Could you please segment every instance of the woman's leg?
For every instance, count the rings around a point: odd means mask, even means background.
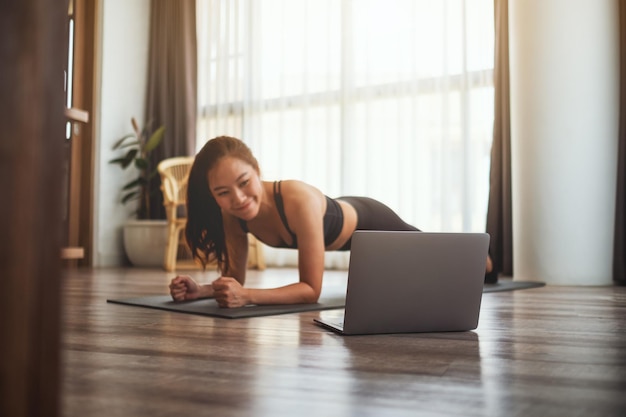
[[[420,231],[419,229],[405,222],[390,208],[384,204],[376,200],[366,197],[341,197],[337,199],[346,202],[353,206],[357,214],[357,225],[356,230],[374,230],[397,231]],[[350,250],[351,240],[350,239],[341,250]]]
[[[371,198],[365,197],[341,197],[339,200],[345,201],[354,207],[357,213],[357,230],[376,230],[399,231],[419,231],[419,229],[403,221],[391,208],[380,202]]]
[[[358,217],[356,230],[376,230],[399,231],[420,231],[419,229],[403,221],[391,208],[376,200],[365,197],[342,197],[338,199],[347,202],[355,208]],[[486,262],[486,269],[485,282],[490,283],[497,282],[497,273],[491,258],[488,254]],[[349,240],[340,250],[350,250],[351,240]]]

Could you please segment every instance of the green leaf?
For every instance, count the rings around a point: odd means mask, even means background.
[[[135,166],[140,170],[144,170],[148,169],[149,165],[147,160],[143,158],[138,158],[136,159],[135,160]]]
[[[134,199],[138,199],[139,197],[139,191],[132,191],[134,192],[130,192],[123,196],[121,203],[124,204],[129,201]]]
[[[118,149],[126,139],[133,137],[134,138],[136,137],[135,134],[131,134],[133,133],[125,135],[116,142],[115,143],[112,148],[114,150]]]
[[[125,157],[121,157],[109,161],[109,163],[114,164],[118,164],[122,165],[123,161],[124,163],[126,159]]]
[[[135,148],[128,151],[124,158],[124,160],[122,163],[122,168],[126,168],[132,163],[136,156],[139,150]]]
[[[136,146],[140,147],[141,143],[139,141],[135,141],[133,142],[127,143],[119,147],[121,149],[126,148],[132,146]]]
[[[122,189],[123,190],[127,190],[141,185],[141,180],[143,179],[140,177],[126,184]]]
[[[147,153],[151,151],[157,147],[161,142],[163,138],[165,130],[165,126],[162,126],[156,130],[151,136],[145,145],[143,151],[145,153]]]

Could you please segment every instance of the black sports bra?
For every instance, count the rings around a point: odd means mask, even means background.
[[[343,226],[343,213],[339,204],[337,201],[327,196],[326,195],[327,207],[323,219],[324,241],[326,247],[334,242],[340,234]],[[285,214],[283,198],[281,192],[281,181],[275,181],[273,185],[273,190],[274,198],[279,215],[283,224],[291,236],[292,240],[291,246],[284,242],[277,246],[283,248],[297,248],[297,237],[290,228]],[[247,222],[239,218],[242,229],[247,233],[248,231]]]

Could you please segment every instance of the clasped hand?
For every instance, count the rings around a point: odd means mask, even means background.
[[[213,297],[220,307],[228,307],[228,308],[245,306],[249,301],[247,295],[247,290],[235,279],[231,277],[221,277],[217,279],[210,284],[201,286],[192,277],[184,275],[175,277],[169,285],[171,297],[176,301],[196,300],[194,299]]]

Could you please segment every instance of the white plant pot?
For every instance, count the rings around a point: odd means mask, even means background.
[[[125,223],[123,233],[124,246],[126,254],[133,266],[142,267],[163,267],[164,263],[164,258],[167,241],[167,220],[130,220]]]

